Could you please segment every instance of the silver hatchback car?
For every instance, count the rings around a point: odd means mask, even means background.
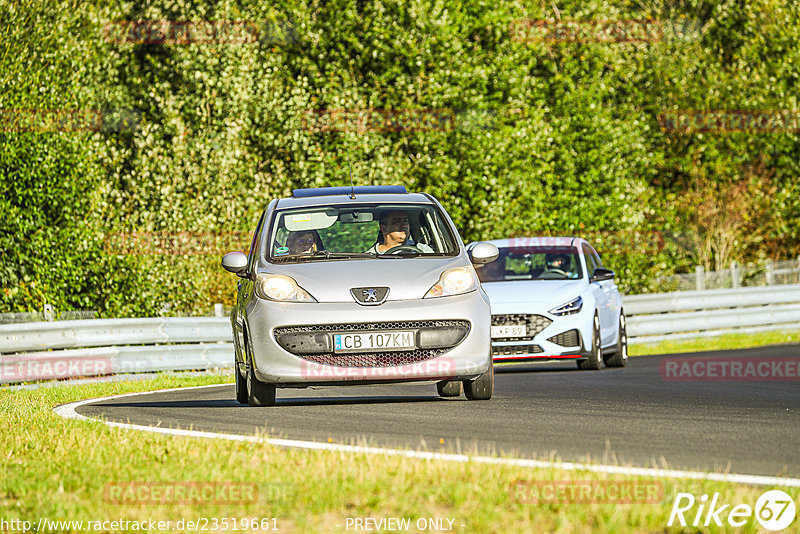
[[[254,234],[249,255],[233,251],[222,258],[223,267],[241,278],[231,319],[234,334],[236,399],[252,406],[268,406],[276,403],[276,388],[408,382],[436,382],[440,396],[452,397],[464,394],[470,400],[490,399],[494,390],[490,332],[490,306],[472,264],[488,263],[496,258],[499,250],[492,244],[478,244],[469,254],[445,209],[430,195],[408,193],[403,186],[363,186],[295,190],[291,198],[274,199],[263,213]]]

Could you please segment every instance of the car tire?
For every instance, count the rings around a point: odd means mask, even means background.
[[[248,398],[247,381],[246,377],[242,375],[238,362],[235,362],[234,366],[235,368],[235,383],[236,399],[238,403],[243,404],[248,404]]]
[[[621,313],[619,319],[619,325],[617,347],[615,352],[609,356],[605,358],[605,364],[610,367],[623,367],[627,364],[628,356],[626,325],[624,313]]]
[[[464,394],[468,400],[490,400],[493,394],[494,378],[494,364],[490,361],[488,370],[475,379],[463,381]]]
[[[442,397],[459,397],[462,393],[462,381],[441,381],[436,384],[438,394]]]
[[[272,384],[267,384],[258,380],[254,373],[254,368],[252,355],[247,343],[245,340],[245,345],[247,361],[246,385],[247,391],[247,401],[250,406],[274,406],[276,402],[276,387]]]
[[[599,370],[603,365],[603,360],[601,346],[599,317],[595,313],[593,321],[592,344],[588,358],[578,360],[577,364],[579,369],[584,370]]]

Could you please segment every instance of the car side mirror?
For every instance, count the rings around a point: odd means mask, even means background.
[[[596,268],[591,278],[591,282],[595,282],[609,280],[613,279],[615,277],[615,273],[613,270],[602,268]]]
[[[246,277],[246,271],[248,260],[247,256],[243,252],[237,251],[231,252],[224,255],[221,262],[224,269],[241,277]]]
[[[493,243],[482,242],[474,246],[471,250],[471,260],[474,265],[482,265],[496,260],[499,255],[499,250]]]

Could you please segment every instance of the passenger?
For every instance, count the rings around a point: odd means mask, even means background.
[[[316,230],[304,230],[300,231],[291,232],[286,242],[289,254],[300,254],[315,253],[324,249],[320,236]]]

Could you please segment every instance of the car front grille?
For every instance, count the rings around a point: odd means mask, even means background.
[[[561,346],[568,347],[580,346],[580,337],[579,333],[577,329],[573,329],[554,336],[547,340],[551,342]]]
[[[492,315],[491,322],[491,326],[501,326],[525,324],[527,328],[527,336],[521,337],[495,338],[494,341],[520,341],[531,340],[543,330],[552,323],[552,320],[544,316],[531,314],[499,314],[497,315]]]
[[[470,322],[463,320],[432,320],[428,321],[406,321],[371,323],[351,323],[289,326],[275,328],[273,333],[276,340],[285,350],[305,360],[321,364],[342,367],[389,367],[419,363],[436,357],[447,352],[464,340],[470,329]],[[374,332],[388,330],[413,330],[419,347],[411,350],[336,353],[332,351],[332,334],[347,332]],[[420,340],[437,331],[447,333],[453,339],[445,346],[419,346]]]
[[[451,349],[418,349],[413,351],[391,351],[371,353],[356,353],[336,354],[332,353],[318,354],[303,354],[297,355],[305,360],[321,364],[342,367],[390,367],[413,364],[429,360],[446,352]]]
[[[536,354],[544,352],[542,348],[538,345],[508,345],[504,346],[492,346],[492,356],[522,355],[527,354]]]

